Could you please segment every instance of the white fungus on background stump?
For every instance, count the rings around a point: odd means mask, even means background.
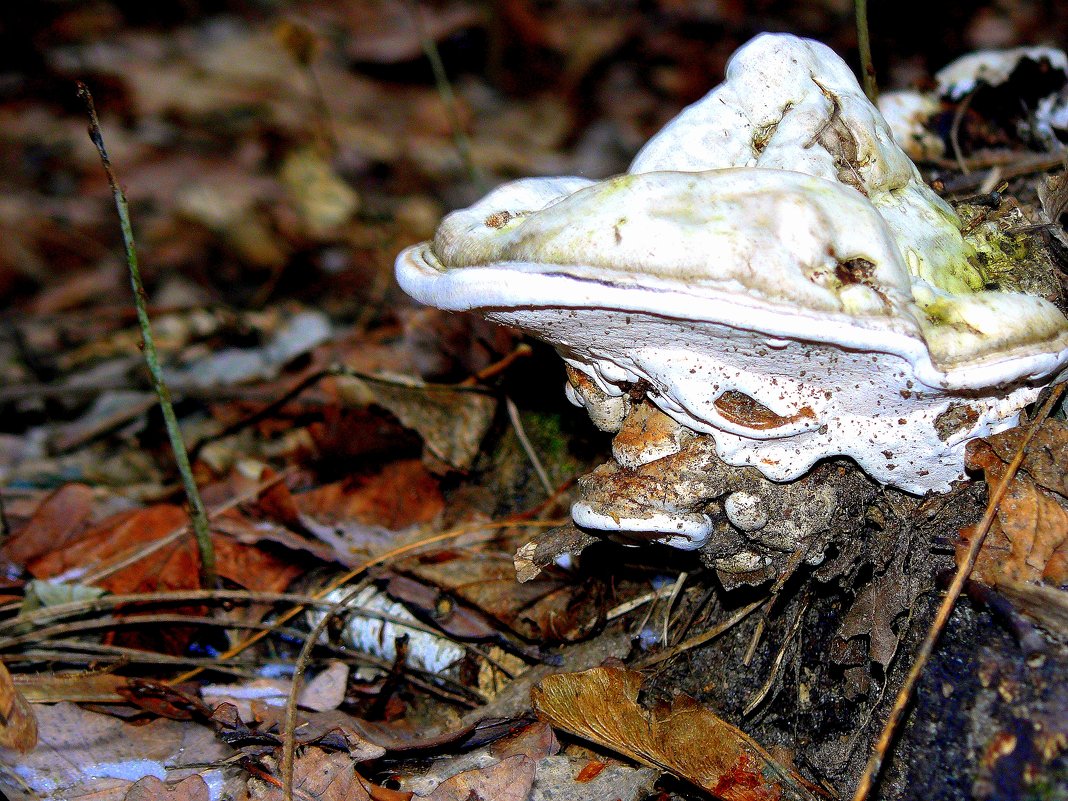
[[[433,240],[407,249],[396,260],[400,286],[421,302],[451,310],[472,310],[552,343],[569,366],[569,399],[588,408],[597,425],[608,430],[625,429],[644,397],[670,420],[649,429],[657,441],[644,448],[629,442],[618,465],[633,472],[644,459],[675,460],[690,436],[709,435],[719,458],[729,465],[754,467],[773,482],[798,479],[824,457],[849,456],[877,481],[914,493],[945,490],[963,475],[966,442],[1016,425],[1020,412],[1068,363],[1068,319],[1046,298],[1020,292],[990,290],[953,209],[927,186],[843,61],[824,44],[784,34],[764,34],[733,55],[723,84],[679,115],[642,149],[626,174],[598,182],[576,177],[523,179],[502,185],[474,205],[446,216]],[[670,544],[697,548],[710,531],[691,510],[677,515],[667,503],[653,514]],[[598,512],[580,499],[572,512],[586,527],[625,531],[637,523]]]

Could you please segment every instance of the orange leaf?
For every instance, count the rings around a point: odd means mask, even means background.
[[[1042,581],[1054,586],[1062,586],[1068,582],[1068,499],[1039,485],[1030,474],[1020,471],[1013,480],[1005,497],[999,507],[995,521],[977,559],[973,574],[975,578],[993,586],[1003,582]],[[990,485],[1000,481],[1005,469],[1004,452],[995,451],[995,447],[1004,444],[980,442],[970,447],[969,463],[982,468]],[[1068,453],[1044,451],[1045,460],[1058,459],[1060,464],[1068,464]],[[965,529],[962,533],[964,541],[957,554],[966,552],[971,530]],[[1062,426],[1055,421],[1048,421],[1044,425]],[[1044,472],[1049,473],[1050,469],[1044,466]]]
[[[3,557],[18,565],[24,565],[34,559],[61,549],[83,528],[92,510],[93,490],[84,484],[68,484],[56,490],[42,501],[28,522],[5,542],[2,549]]]
[[[437,482],[426,470],[420,461],[412,459],[389,463],[376,475],[354,477],[295,496],[297,506],[320,522],[356,520],[394,530],[433,520],[443,508],[444,502]]]
[[[590,761],[578,774],[575,780],[579,783],[585,783],[590,781],[602,772],[608,763],[601,761]]]
[[[600,667],[582,672],[550,675],[532,688],[532,702],[537,713],[557,727],[624,754],[644,764],[667,770],[726,801],[812,801],[818,797],[804,780],[774,760],[757,742],[691,699],[680,696],[673,703],[646,710],[637,701],[642,679],[639,673],[616,667]]]
[[[23,752],[31,751],[37,745],[37,723],[31,707],[15,686],[12,677],[2,662],[0,662],[0,746]]]

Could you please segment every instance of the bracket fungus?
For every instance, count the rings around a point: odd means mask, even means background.
[[[710,485],[708,459],[754,468],[774,483],[798,479],[825,457],[849,456],[877,481],[917,494],[945,490],[962,475],[966,442],[1008,427],[1068,363],[1068,319],[1047,299],[1018,292],[989,290],[953,209],[927,187],[844,62],[821,43],[781,34],[757,36],[730,59],[724,83],[679,115],[642,148],[626,174],[598,182],[577,177],[523,179],[505,184],[474,205],[446,216],[432,241],[406,249],[396,260],[401,288],[424,303],[452,310],[472,310],[553,343],[569,367],[568,398],[587,408],[598,427],[617,432],[614,463],[600,469],[628,479],[662,466],[653,494],[631,504],[634,514],[598,500],[595,470],[572,511],[578,525],[602,530],[660,532],[659,541],[690,549],[701,545],[714,528],[708,514],[665,491],[671,479],[693,477],[701,500],[728,491],[744,492],[722,506],[741,531],[765,530],[764,491],[755,486]]]

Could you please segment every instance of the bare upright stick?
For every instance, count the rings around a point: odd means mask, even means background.
[[[418,0],[407,0],[412,19],[424,53],[430,63],[438,93],[449,117],[455,147],[471,182],[481,187],[482,183],[479,172],[473,160],[470,143],[465,133],[454,93],[435,41],[427,32],[424,25]]]
[[[189,459],[159,362],[147,310],[146,295],[139,270],[127,200],[117,181],[104,145],[99,123],[91,93],[84,83],[78,82],[78,96],[85,102],[90,121],[89,135],[98,151],[112,191],[119,218],[138,320],[143,340],[143,350],[154,388],[159,400],[172,450],[180,473],[190,509],[191,521],[200,557],[201,584],[204,588],[213,589],[216,583],[214,548],[211,539],[207,514],[194,479]]]
[[[872,61],[867,12],[867,0],[855,0],[855,11],[858,43],[863,85],[865,93],[870,102],[876,103],[878,96],[878,91],[875,78],[875,71]]]

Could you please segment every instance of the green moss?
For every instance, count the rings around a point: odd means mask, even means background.
[[[1051,298],[1058,297],[1055,274],[1046,249],[1039,236],[1026,230],[1027,222],[1018,208],[992,211],[986,207],[962,206],[959,210],[964,221],[965,239],[972,249],[971,265],[982,275],[983,288],[1024,292]]]
[[[570,440],[562,425],[561,415],[554,413],[526,411],[522,415],[522,421],[532,445],[538,454],[551,478],[555,481],[561,481],[583,470],[585,466],[570,453],[569,444]]]
[[[1068,801],[1068,769],[1061,767],[1054,769],[1047,775],[1040,778],[1029,788],[1025,797],[1027,801]]]

